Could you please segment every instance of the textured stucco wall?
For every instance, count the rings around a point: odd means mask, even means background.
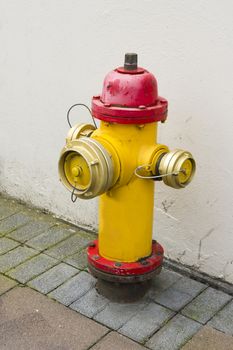
[[[198,166],[195,181],[185,190],[174,190],[159,183],[157,187],[155,205],[154,237],[158,238],[165,247],[167,256],[193,266],[207,273],[233,282],[233,167],[232,156],[233,132],[232,109],[233,75],[232,71],[233,49],[232,1],[204,0],[162,0],[126,1],[30,0],[1,0],[0,5],[0,116],[1,120],[0,135],[0,190],[40,207],[45,207],[57,215],[84,226],[97,228],[97,200],[71,202],[69,194],[58,181],[57,160],[68,128],[65,115],[68,107],[75,102],[90,103],[91,96],[100,92],[103,78],[108,71],[122,63],[124,52],[138,51],[140,64],[153,72],[158,80],[160,94],[169,100],[169,117],[167,123],[159,126],[159,142],[166,143],[172,148],[186,148],[196,156]],[[72,114],[73,121],[89,122],[88,112],[80,110]]]

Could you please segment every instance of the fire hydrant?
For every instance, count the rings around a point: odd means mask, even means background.
[[[89,199],[99,196],[99,226],[98,239],[91,243],[87,250],[89,271],[98,278],[97,287],[100,293],[114,300],[132,301],[144,295],[149,287],[151,279],[161,271],[164,252],[162,246],[156,241],[152,239],[152,234],[154,199],[154,187],[155,181],[163,180],[165,184],[177,189],[186,187],[193,177],[195,170],[195,162],[190,152],[179,150],[170,151],[166,145],[158,144],[156,140],[158,122],[166,122],[168,103],[166,99],[158,96],[157,82],[153,74],[137,65],[137,54],[126,54],[124,65],[110,72],[105,78],[101,95],[92,97],[92,116],[100,121],[99,129],[91,124],[78,124],[70,129],[59,160],[59,172],[61,181],[74,196],[83,199]]]

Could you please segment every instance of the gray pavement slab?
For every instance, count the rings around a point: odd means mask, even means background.
[[[0,303],[1,307],[0,330],[1,348],[9,350],[84,350],[88,349],[94,344],[98,342],[108,331],[108,329],[62,305],[31,289],[26,287],[16,287],[0,297]]]
[[[72,235],[75,231],[71,228],[67,228],[67,226],[59,225],[60,226],[55,226],[51,228],[33,238],[26,242],[28,243],[26,244],[38,250],[42,251],[49,248],[49,247],[53,246],[63,240]]]
[[[79,273],[79,270],[63,263],[60,263],[49,270],[43,273],[39,276],[29,282],[28,283],[29,286],[39,291],[44,294],[46,294],[53,290],[78,273]]]
[[[202,328],[193,336],[193,338],[186,343],[182,349],[183,350],[233,350],[233,337],[232,337],[214,329],[210,327],[206,326]]]
[[[96,344],[92,347],[91,346],[91,350],[141,350],[146,349],[146,348],[138,344],[116,332],[111,332],[104,337]]]
[[[155,298],[153,299],[158,303],[171,309],[171,310],[178,311],[192,300],[193,298],[191,295],[184,293],[178,290],[172,289],[172,288],[168,290],[163,292]]]
[[[11,289],[18,284],[17,283],[17,282],[7,277],[0,274],[0,295],[1,295],[7,291]]]
[[[4,237],[3,237],[1,238],[0,239],[0,255],[3,254],[4,254],[9,251],[17,247],[18,245],[19,247],[19,243],[12,240],[8,238]]]
[[[35,251],[36,250],[26,247],[25,247],[20,246],[10,251],[5,254],[0,256],[0,272],[5,272],[15,267],[30,258],[39,253]]]
[[[65,262],[81,270],[87,269],[87,254],[86,249],[84,249],[79,252],[72,255],[64,259],[64,263]]]
[[[177,315],[172,319],[163,327],[156,333],[150,339],[146,344],[150,349],[157,350],[178,350],[182,346],[201,328],[201,324],[197,322],[187,318],[181,315]]]
[[[84,271],[82,271],[77,275],[73,277],[56,289],[50,293],[49,292],[49,296],[67,306],[69,305],[81,297],[91,289],[93,288],[96,282],[95,278],[88,273]]]
[[[182,275],[173,271],[163,268],[160,274],[156,276],[152,279],[152,285],[148,295],[152,298],[170,287],[176,282],[183,277],[182,276]]]
[[[138,342],[144,343],[156,331],[174,315],[174,312],[164,307],[154,303],[149,303],[145,308],[140,311],[121,327],[119,330],[120,333]]]
[[[228,334],[233,335],[233,301],[230,302],[212,318],[208,323],[208,325],[216,329]]]
[[[165,290],[155,294],[152,298],[154,301],[158,303],[175,311],[178,311],[197,296],[203,290],[208,287],[204,284],[194,280],[186,277],[182,277],[168,288]]]
[[[26,224],[25,226],[21,227],[10,233],[6,236],[12,238],[22,243],[23,243],[29,240],[45,231],[47,231],[50,227],[54,225],[54,223],[52,222],[39,220],[39,218],[38,218]]]
[[[121,304],[113,302],[108,303],[105,308],[94,316],[94,320],[96,320],[101,323],[115,330],[117,330],[125,324],[129,319],[135,315],[146,305],[146,301],[142,301],[134,303],[126,304],[128,303],[122,304]]]
[[[8,271],[7,275],[16,280],[22,283],[26,283],[27,282],[36,276],[40,274],[57,264],[57,260],[48,256],[44,254],[40,254],[23,263],[19,265],[15,268]]]
[[[22,226],[29,222],[32,219],[25,213],[21,212],[12,215],[2,220],[0,220],[0,236],[6,235],[8,233],[16,229],[17,228]]]
[[[196,298],[181,311],[182,314],[199,322],[204,324],[208,321],[228,302],[233,298],[227,294],[209,287],[205,290]]]
[[[21,204],[17,203],[16,202],[5,198],[0,195],[0,220],[1,220],[10,216],[22,210],[23,206]]]
[[[95,288],[92,288],[91,290],[86,293],[86,294],[70,305],[70,308],[81,313],[82,314],[90,318],[91,318],[99,312],[103,310],[105,306],[109,303],[109,300],[104,297],[97,292]]]
[[[176,290],[184,291],[186,293],[194,297],[202,291],[208,287],[207,285],[197,281],[191,278],[185,276],[181,276],[183,277],[177,281],[173,286]]]
[[[47,252],[45,253],[56,258],[63,259],[79,251],[88,245],[88,244],[93,238],[92,236],[83,231],[80,231],[53,247],[45,251]]]

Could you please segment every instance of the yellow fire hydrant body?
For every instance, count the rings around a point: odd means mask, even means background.
[[[192,179],[195,169],[195,162],[191,154],[187,151],[177,150],[169,152],[168,146],[157,144],[157,127],[159,121],[165,122],[167,114],[167,101],[157,95],[157,83],[153,75],[144,69],[137,67],[137,54],[126,54],[125,65],[109,73],[105,78],[102,96],[93,96],[92,107],[92,116],[101,120],[99,129],[88,124],[76,125],[68,133],[66,145],[62,151],[59,163],[59,169],[61,180],[72,193],[72,196],[87,199],[100,195],[99,206],[99,226],[98,239],[88,247],[88,261],[91,272],[103,282],[121,284],[121,290],[130,290],[129,285],[150,280],[154,274],[160,272],[163,259],[163,249],[156,241],[152,241],[154,197],[154,185],[156,180],[163,180],[165,184],[175,188],[185,187]]]
[[[119,175],[118,182],[112,189],[100,196],[99,221],[99,251],[100,255],[108,259],[121,262],[134,262],[151,254],[152,231],[154,198],[154,181],[143,180],[134,175],[134,171],[139,164],[149,164],[147,152],[155,146],[157,123],[149,124],[142,126],[131,125],[111,124],[102,121],[99,129],[93,133],[93,137],[100,141],[109,140],[114,146],[119,159],[114,168]]]

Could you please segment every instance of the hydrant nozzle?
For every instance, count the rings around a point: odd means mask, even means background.
[[[192,179],[195,171],[195,162],[192,155],[188,151],[178,150],[170,151],[167,146],[156,143],[158,122],[166,121],[168,103],[166,99],[159,97],[156,77],[145,69],[137,66],[137,55],[133,53],[125,54],[125,61],[123,67],[118,67],[106,75],[101,95],[94,96],[92,100],[92,114],[94,118],[100,120],[100,128],[89,124],[78,124],[69,130],[66,140],[66,144],[61,153],[59,161],[59,172],[61,181],[74,196],[83,199],[90,199],[99,196],[99,221],[98,238],[87,248],[88,264],[91,273],[98,278],[97,287],[101,293],[112,299],[132,301],[142,296],[146,291],[152,278],[161,271],[164,251],[161,245],[152,239],[154,196],[154,188],[156,180],[162,180],[167,185],[177,189],[186,187]]]

